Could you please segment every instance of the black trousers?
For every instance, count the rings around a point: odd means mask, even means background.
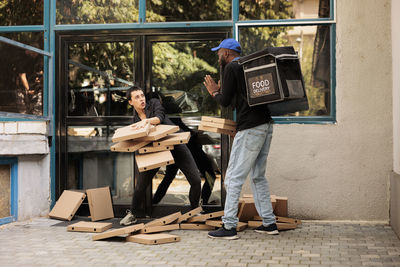
[[[175,145],[173,150],[171,150],[175,163],[179,169],[183,172],[187,179],[190,185],[189,197],[190,203],[192,209],[197,208],[199,205],[201,186],[201,179],[195,162],[191,153],[185,144]],[[138,212],[139,207],[142,203],[144,199],[146,190],[151,183],[153,178],[159,169],[159,168],[140,173],[139,174],[132,199],[132,205],[131,207],[134,214]]]

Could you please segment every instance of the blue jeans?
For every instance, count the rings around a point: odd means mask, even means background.
[[[256,208],[263,221],[263,225],[268,225],[276,222],[270,199],[269,185],[265,175],[266,171],[267,158],[271,142],[273,130],[273,123],[266,123],[249,129],[238,131],[233,142],[230,158],[225,180],[226,196],[224,211],[223,222],[226,229],[236,228],[238,221],[237,212],[238,214],[238,204],[241,191],[244,182],[250,173],[251,185]]]

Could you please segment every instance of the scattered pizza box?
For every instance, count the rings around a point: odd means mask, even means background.
[[[118,128],[115,132],[112,138],[112,142],[118,142],[128,140],[135,139],[147,136],[150,132],[151,128],[151,124],[147,124],[142,128],[138,129],[134,129],[131,127],[135,124],[129,125],[124,127]]]
[[[167,224],[169,225],[153,226],[148,226],[141,230],[140,231],[139,233],[147,233],[145,234],[160,232],[176,230],[179,230],[180,228],[179,224]]]
[[[180,237],[176,235],[167,234],[163,233],[158,233],[160,234],[143,234],[131,235],[127,237],[126,236],[126,241],[149,245],[153,245],[169,243],[178,242],[180,241]]]
[[[92,236],[92,240],[97,241],[95,240],[100,240],[109,238],[117,236],[121,236],[128,235],[135,232],[140,230],[144,228],[144,224],[142,222],[141,224],[137,224],[121,228],[112,230],[97,234]]]
[[[181,223],[180,225],[180,229],[185,230],[213,230],[216,228],[213,226],[202,223]]]
[[[203,222],[207,220],[208,219],[222,217],[224,215],[224,211],[223,210],[221,211],[215,212],[201,215],[192,217],[188,219],[187,218],[187,222]]]
[[[286,223],[296,224],[297,225],[302,224],[302,221],[299,219],[290,218],[278,216],[276,216],[276,220],[277,222]],[[262,218],[259,216],[254,216],[253,220],[258,221],[262,221]]]
[[[272,199],[276,200],[276,204],[274,209],[274,213],[276,216],[287,217],[288,217],[288,198],[274,195],[271,195],[271,199]]]
[[[139,171],[139,172],[148,171],[148,170],[157,168],[162,166],[169,165],[174,163],[174,159],[170,151],[166,150],[168,151],[163,151],[151,153],[136,155],[135,156],[136,161]]]
[[[208,127],[215,128],[223,129],[232,131],[236,131],[236,127],[235,125],[225,124],[211,122],[205,121],[201,121],[201,125]]]
[[[163,138],[154,142],[153,141],[153,146],[165,146],[169,145],[186,144],[189,142],[190,136],[190,132],[182,132],[180,133],[176,133],[170,134]]]
[[[242,198],[242,201],[239,208],[238,215],[239,221],[244,222],[246,222],[254,218],[254,216],[256,216],[259,214],[258,213],[255,206],[254,199],[250,198]]]
[[[150,141],[145,141],[129,140],[125,140],[127,141],[122,141],[115,144],[110,147],[111,151],[124,152],[134,152],[150,143]]]
[[[176,132],[179,131],[179,126],[173,125],[164,125],[160,124],[156,126],[155,131],[151,132],[146,136],[140,138],[141,141],[155,141],[160,139],[168,135]]]
[[[236,122],[232,120],[222,118],[218,118],[209,116],[202,116],[201,119],[201,121],[214,123],[221,124],[231,125],[236,126]]]
[[[111,194],[109,187],[98,188],[90,189],[86,190],[87,194],[90,213],[92,221],[104,220],[105,219],[114,218],[114,215]]]
[[[64,190],[63,192],[55,204],[55,205],[48,215],[50,216],[48,217],[62,220],[66,220],[70,221],[74,216],[79,207],[82,203],[86,196],[86,194],[85,193],[68,190]]]
[[[223,224],[222,220],[208,220],[204,223],[207,225],[208,225],[220,228]],[[247,223],[242,222],[238,222],[237,225],[236,230],[239,232],[245,230],[247,227]]]
[[[235,131],[228,130],[217,128],[205,126],[201,124],[200,124],[198,128],[198,130],[210,132],[219,133],[228,135],[233,136],[235,135]]]
[[[174,146],[172,145],[167,145],[165,146],[146,146],[139,149],[139,154],[143,154],[157,152],[169,150],[173,150],[174,148]]]
[[[100,233],[105,231],[111,228],[112,227],[112,223],[98,222],[91,222],[85,221],[81,221],[74,224],[72,224],[67,227],[67,231],[86,232],[96,232]]]
[[[203,210],[202,207],[197,207],[199,208],[196,208],[184,214],[179,217],[177,223],[180,223],[187,220],[188,219],[198,214]]]
[[[156,219],[150,222],[145,224],[145,227],[154,226],[160,226],[170,224],[178,220],[178,219],[181,215],[181,212],[178,212],[174,213],[164,217]]]

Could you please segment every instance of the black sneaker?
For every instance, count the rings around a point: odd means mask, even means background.
[[[262,225],[256,228],[254,231],[260,233],[265,233],[271,235],[278,235],[279,233],[276,223],[274,223],[267,226]]]
[[[224,224],[222,227],[217,230],[213,231],[211,231],[208,233],[208,237],[215,239],[221,239],[234,240],[239,238],[236,231],[236,228],[229,229],[225,229]]]

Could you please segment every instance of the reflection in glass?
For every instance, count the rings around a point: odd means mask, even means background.
[[[0,58],[2,62],[0,69],[0,111],[34,115],[43,115],[43,66],[44,58],[41,54],[17,47],[9,45],[5,43],[0,43]],[[14,33],[12,34],[2,34],[4,37],[39,48],[43,48],[42,33]]]
[[[87,189],[108,186],[110,186],[114,204],[130,204],[132,199],[134,170],[133,169],[133,153],[118,153],[109,151],[112,144],[111,139],[117,127],[101,126],[82,127],[72,126],[68,128],[68,135],[67,139],[68,145],[68,166],[67,189]]]
[[[68,114],[71,116],[110,116],[127,115],[132,114],[132,110],[126,98],[125,93],[128,88],[133,85],[134,71],[133,67],[134,57],[134,43],[130,42],[112,42],[108,43],[79,43],[71,44],[69,48],[69,67]]]
[[[118,23],[133,23],[138,21],[138,0],[129,0],[107,1],[79,0],[57,0],[56,3],[57,10],[56,19],[56,24],[95,24]]]
[[[169,21],[167,22],[180,21],[200,21],[223,20],[231,20],[231,0],[188,0],[184,1],[168,0],[161,1],[157,0],[146,0],[146,22],[162,22]]]
[[[0,26],[30,25],[43,25],[43,0],[28,0],[30,1],[22,0],[0,0]]]
[[[243,49],[244,55],[272,46],[293,46],[297,52],[299,56],[310,108],[309,110],[290,115],[301,116],[316,116],[329,115],[330,111],[331,86],[330,81],[330,27],[325,26],[306,26],[284,27],[257,27],[241,28],[239,34],[239,38]]]
[[[259,1],[247,0],[240,0],[239,20],[267,20],[290,19],[306,19],[325,18],[329,18],[330,14],[330,0],[275,0],[269,1],[263,0]]]

